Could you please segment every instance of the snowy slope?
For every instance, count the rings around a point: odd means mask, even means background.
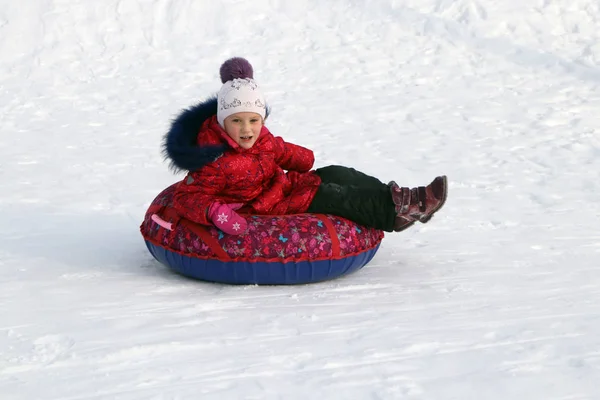
[[[31,0],[18,2],[0,0],[0,395],[1,400],[150,399],[600,399],[600,179],[600,4],[595,0],[338,0],[256,1],[128,0]],[[353,166],[386,181],[393,178],[405,185],[422,185],[443,172],[451,181],[448,204],[431,223],[386,236],[379,253],[364,270],[339,280],[299,287],[225,286],[186,280],[153,261],[137,230],[149,202],[165,187],[177,180],[160,156],[161,137],[178,111],[219,90],[218,67],[227,57],[248,57],[274,111],[268,122],[271,132],[316,151],[317,167],[333,163]]]

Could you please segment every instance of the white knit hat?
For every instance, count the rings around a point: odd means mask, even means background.
[[[224,82],[218,94],[217,101],[218,99],[217,119],[219,124],[224,128],[224,120],[231,115],[240,112],[252,112],[258,114],[264,119],[266,114],[266,105],[264,97],[257,83],[253,79],[249,78],[236,78]]]

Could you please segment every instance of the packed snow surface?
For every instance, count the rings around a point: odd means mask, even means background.
[[[596,0],[256,0],[252,1],[132,0],[0,0],[0,396],[2,400],[215,399],[484,399],[600,400],[600,3]],[[248,58],[273,110],[267,122],[271,132],[315,151],[317,167],[339,163],[405,186],[425,185],[442,173],[450,178],[449,198],[444,208],[428,225],[418,224],[403,233],[387,234],[376,257],[362,271],[337,280],[305,286],[228,286],[185,279],[156,262],[146,249],[138,229],[148,205],[161,190],[184,176],[172,174],[161,155],[161,138],[179,111],[219,91],[219,65],[232,55]]]

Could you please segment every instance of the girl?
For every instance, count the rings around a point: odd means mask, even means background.
[[[226,61],[220,68],[222,86],[217,96],[184,111],[174,120],[165,138],[164,149],[173,169],[190,171],[179,184],[174,197],[174,208],[181,217],[205,225],[213,224],[225,233],[235,235],[244,233],[247,226],[244,214],[259,214],[276,215],[300,213],[317,213],[338,215],[365,226],[388,231],[402,231],[418,221],[425,224],[443,205],[447,196],[447,180],[445,176],[436,177],[428,186],[413,188],[401,187],[393,181],[386,185],[377,179],[350,168],[339,166],[329,166],[313,170],[314,156],[312,151],[272,135],[263,123],[269,113],[265,99],[253,77],[253,69],[246,59],[236,57]]]

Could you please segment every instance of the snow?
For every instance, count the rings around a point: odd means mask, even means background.
[[[0,358],[1,400],[152,399],[519,399],[570,400],[599,399],[600,359],[600,127],[600,4],[595,0],[315,0],[277,1],[105,0],[101,2],[48,0],[0,1]],[[171,175],[160,153],[161,138],[177,112],[219,90],[219,65],[230,56],[247,56],[273,110],[267,126],[276,134],[315,151],[318,167],[334,163],[352,166],[377,177],[410,186],[426,184],[436,175],[447,174],[451,185],[447,205],[431,222],[397,234],[387,234],[377,255],[364,270],[338,280],[294,287],[229,286],[186,280],[157,263],[146,250],[138,229],[147,206],[162,189],[183,177]]]

